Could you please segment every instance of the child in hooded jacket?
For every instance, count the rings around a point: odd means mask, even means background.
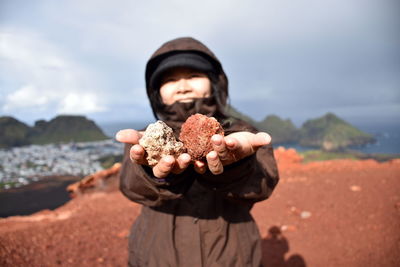
[[[189,154],[185,153],[176,158],[172,156],[165,156],[153,167],[148,166],[143,148],[138,144],[143,132],[128,129],[118,132],[116,137],[118,141],[126,143],[123,163],[120,176],[120,189],[127,198],[143,205],[141,213],[133,224],[129,240],[129,266],[261,266],[261,240],[259,232],[250,211],[254,203],[267,199],[271,194],[279,179],[278,173],[269,135],[258,131],[246,122],[227,115],[226,108],[228,96],[228,80],[218,59],[203,43],[189,37],[172,40],[162,45],[151,57],[146,66],[146,89],[155,118],[163,121],[174,130],[175,137],[179,136],[181,126],[189,116],[198,113],[215,117],[224,128],[225,136],[214,135],[211,140],[213,148],[204,161],[193,161]]]

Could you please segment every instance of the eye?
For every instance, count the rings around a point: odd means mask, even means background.
[[[175,77],[170,76],[172,77],[167,77],[162,79],[162,84],[173,82],[177,81],[177,78]]]
[[[189,78],[197,78],[206,77],[206,75],[202,73],[191,73],[189,76]]]

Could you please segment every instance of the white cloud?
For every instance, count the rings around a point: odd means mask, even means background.
[[[389,0],[378,1],[314,0],[273,0],[259,1],[223,0],[219,1],[205,0],[200,3],[188,0],[157,1],[153,0],[141,2],[128,0],[109,1],[105,0],[61,1],[40,0],[33,3],[25,3],[23,8],[13,0],[1,25],[13,25],[13,29],[0,31],[0,53],[5,53],[0,58],[0,85],[6,90],[0,93],[0,109],[16,112],[23,110],[34,112],[40,108],[51,114],[57,112],[86,112],[102,118],[108,116],[136,118],[142,115],[140,111],[149,107],[143,86],[143,76],[146,60],[162,42],[181,36],[192,36],[202,41],[211,48],[221,60],[229,77],[232,100],[257,113],[273,102],[279,113],[287,113],[287,107],[297,107],[291,114],[298,115],[298,109],[311,110],[328,104],[335,107],[374,102],[387,103],[391,97],[399,104],[398,78],[387,75],[377,78],[377,74],[398,70],[385,63],[397,59],[398,35],[393,30],[397,24],[397,4]],[[380,70],[370,70],[371,65]],[[128,116],[127,110],[134,110]],[[390,88],[385,83],[393,83]],[[27,100],[34,95],[35,99]]]
[[[97,112],[104,111],[105,108],[96,104],[99,102],[95,94],[89,93],[68,93],[65,97],[61,102],[58,108],[59,113],[76,114],[81,114]]]
[[[14,113],[32,111],[33,113],[44,112],[56,114],[57,113],[92,113],[106,110],[102,91],[97,78],[91,71],[69,57],[67,52],[37,34],[30,32],[12,29],[0,30],[1,50],[0,70],[4,75],[1,79],[3,84],[9,85],[5,88],[2,111]]]
[[[38,108],[42,107],[48,103],[49,99],[46,95],[41,95],[38,89],[33,85],[25,85],[19,89],[14,92],[12,92],[6,96],[5,104],[3,108],[6,112],[11,111],[16,109],[33,108]]]

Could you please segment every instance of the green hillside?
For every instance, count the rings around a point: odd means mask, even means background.
[[[328,151],[337,151],[346,148],[350,146],[367,144],[376,141],[372,135],[363,132],[338,117],[332,113],[328,113],[320,118],[312,119],[305,122],[300,129],[296,128],[290,119],[285,120],[275,115],[269,115],[262,121],[258,122],[234,109],[231,105],[228,109],[228,114],[245,121],[251,124],[261,131],[265,131],[271,135],[274,144],[291,143],[297,143],[303,146],[316,147]]]
[[[299,130],[295,126],[290,119],[283,120],[279,117],[275,115],[269,115],[262,121],[257,123],[258,129],[266,132],[270,134],[274,143],[294,143],[298,141],[299,137]]]
[[[29,126],[19,121],[14,118],[7,116],[3,116],[5,117],[0,117],[0,148],[6,148],[14,146],[21,146],[29,144],[29,135],[31,130]]]
[[[338,150],[355,145],[362,145],[368,143],[374,142],[373,136],[363,132],[331,113],[327,113],[327,114],[319,118],[306,121],[302,126],[300,130],[300,139],[299,144],[303,146],[319,147],[327,151],[333,151]]]
[[[43,120],[37,121],[33,129],[33,133],[31,137],[31,142],[34,144],[58,143],[61,142],[72,142],[70,141],[79,142],[94,141],[108,139],[97,125],[92,121],[83,116],[72,116],[62,115],[55,118],[47,122]]]
[[[94,141],[108,139],[97,125],[92,121],[83,116],[59,116],[49,121],[41,120],[37,121],[34,127],[31,127],[16,119],[8,116],[0,117],[0,148],[7,148],[16,146],[20,146],[32,144],[41,144],[67,142],[77,142]]]
[[[268,132],[271,136],[274,144],[290,143],[294,143],[298,141],[299,135],[299,130],[295,126],[290,119],[284,120],[279,117],[275,115],[270,115],[265,117],[263,121],[258,122],[254,120],[250,117],[242,113],[233,107],[228,105],[227,112],[228,114],[234,117],[245,121],[257,128],[258,130]]]
[[[242,120],[250,124],[255,127],[257,127],[257,122],[255,121],[250,117],[242,113],[233,107],[234,106],[228,105],[226,109],[226,113],[231,116],[238,119]]]

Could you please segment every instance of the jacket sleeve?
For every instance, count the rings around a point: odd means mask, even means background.
[[[189,175],[192,171],[190,168],[181,174],[177,175],[170,175],[165,179],[159,179],[154,176],[150,167],[145,166],[133,163],[130,159],[129,152],[131,145],[126,145],[125,148],[123,161],[120,176],[120,190],[127,198],[135,202],[148,206],[160,206],[164,201],[169,200],[182,198],[183,194],[188,190],[193,181],[193,175]]]
[[[279,180],[279,176],[276,162],[274,158],[272,146],[268,145],[260,148],[256,153],[233,164],[224,167],[224,172],[219,175],[214,175],[208,171],[197,180],[202,184],[202,185],[213,189],[224,195],[227,198],[234,201],[251,204],[268,198],[271,194]]]

